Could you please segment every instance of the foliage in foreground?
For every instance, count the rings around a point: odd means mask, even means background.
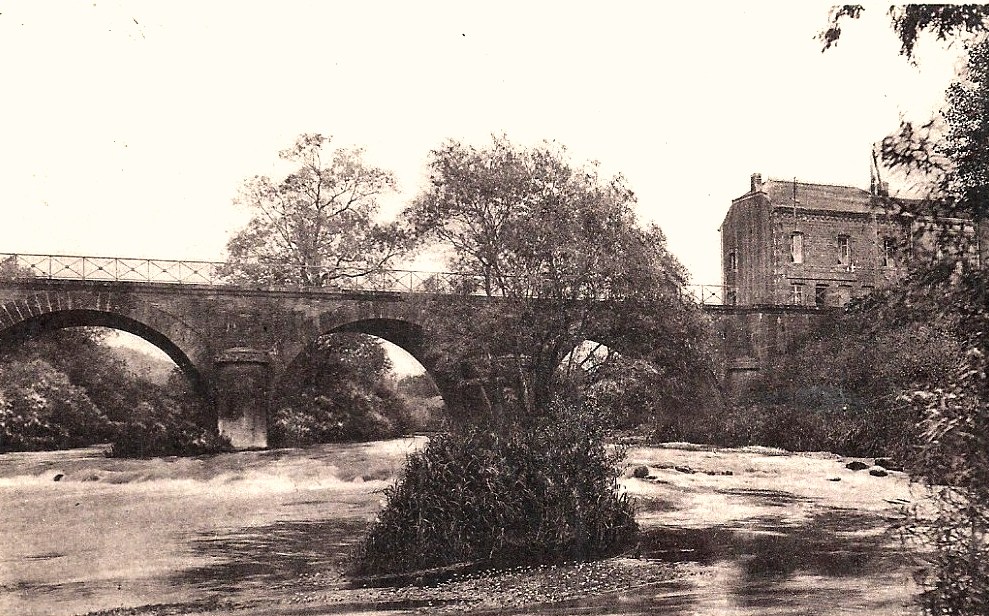
[[[363,574],[402,573],[459,564],[496,567],[591,559],[619,552],[630,543],[637,531],[631,501],[616,489],[620,455],[608,452],[597,415],[589,410],[559,405],[550,415],[522,424],[481,425],[467,427],[433,437],[427,447],[409,458],[401,481],[387,492],[387,502],[357,554],[356,572]]]
[[[930,566],[918,577],[922,587],[919,604],[924,614],[983,615],[989,602],[989,385],[989,295],[985,257],[973,258],[980,247],[951,220],[972,220],[976,231],[989,220],[989,190],[987,137],[989,128],[989,8],[982,5],[919,5],[890,8],[894,28],[902,44],[901,53],[911,59],[919,35],[925,31],[943,40],[966,42],[967,62],[948,91],[942,125],[930,130],[937,122],[918,128],[904,121],[898,133],[883,140],[881,152],[883,163],[926,185],[927,198],[896,205],[914,220],[926,215],[929,252],[925,261],[913,263],[900,305],[910,310],[930,311],[953,317],[954,332],[962,347],[957,368],[943,378],[928,380],[905,398],[905,404],[921,418],[914,474],[923,478],[930,491],[935,509],[933,516],[918,511],[909,527],[923,542]],[[842,9],[834,14],[834,25],[824,36],[826,41],[835,41],[841,33],[839,23],[843,17],[857,17],[863,8]]]
[[[984,614],[989,601],[989,391],[986,384],[989,371],[989,291],[984,270],[973,269],[938,285],[945,299],[945,308],[959,316],[958,331],[965,344],[958,368],[942,380],[932,382],[910,394],[906,401],[921,417],[914,471],[928,485],[934,504],[933,513],[916,510],[910,529],[931,550],[925,555],[930,565],[923,578],[922,606],[928,614]]]

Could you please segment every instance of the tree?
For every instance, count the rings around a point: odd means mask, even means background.
[[[910,60],[914,61],[914,50],[919,37],[925,31],[933,33],[938,40],[949,41],[963,35],[983,32],[987,30],[985,6],[976,4],[909,4],[900,6],[892,5],[888,10],[892,26],[901,43],[901,54]],[[842,5],[833,7],[829,17],[830,25],[817,36],[824,43],[823,52],[838,44],[841,34],[841,22],[845,19],[858,19],[865,9],[862,5]]]
[[[0,261],[0,280],[14,280],[34,277],[33,272],[29,269],[19,264],[16,256],[12,255]]]
[[[575,347],[592,338],[619,347],[622,352],[663,360],[660,364],[700,363],[700,319],[695,308],[681,298],[679,291],[686,280],[686,271],[666,249],[664,236],[657,226],[639,226],[634,213],[635,197],[622,177],[602,178],[596,165],[581,167],[570,164],[563,148],[546,142],[528,150],[514,145],[504,137],[495,137],[489,147],[478,149],[451,141],[432,152],[430,185],[407,212],[421,242],[439,243],[450,256],[450,267],[476,286],[462,288],[459,301],[444,300],[432,308],[442,325],[432,332],[442,351],[441,365],[450,372],[469,365],[474,380],[485,385],[487,400],[500,409],[538,415],[581,367],[564,360]],[[657,349],[647,343],[657,333],[668,343]],[[478,292],[488,300],[477,301]]]
[[[91,444],[106,436],[109,421],[80,387],[73,385],[65,375],[49,363],[41,359],[33,359],[28,361],[0,364],[0,451],[57,449]]]
[[[989,133],[989,44],[984,36],[989,27],[989,7],[978,5],[914,5],[890,9],[894,28],[902,43],[901,54],[912,60],[918,37],[927,30],[942,40],[964,40],[968,63],[947,93],[947,107],[940,120],[918,128],[905,122],[897,133],[883,140],[881,152],[885,165],[920,178],[927,187],[926,197],[915,202],[892,203],[905,216],[928,217],[926,226],[936,232],[929,238],[926,258],[913,260],[905,289],[895,305],[908,315],[936,312],[954,322],[953,334],[962,344],[954,371],[922,383],[904,396],[904,409],[921,417],[914,473],[927,483],[935,504],[935,514],[914,519],[913,528],[931,550],[920,603],[926,614],[984,614],[989,601],[989,416],[989,294],[985,256],[972,253],[984,241],[981,229],[987,224],[989,187],[987,137]],[[826,48],[839,39],[841,18],[857,17],[862,8],[842,8],[833,15],[832,27],[822,35]],[[976,232],[958,232],[958,219],[971,220]]]
[[[621,457],[609,455],[604,439],[604,413],[587,386],[615,354],[589,361],[574,349],[587,349],[587,341],[596,340],[651,363],[664,382],[687,381],[704,361],[699,311],[679,295],[687,274],[668,251],[659,228],[639,226],[634,213],[635,196],[621,177],[602,179],[596,166],[572,166],[561,147],[546,143],[525,150],[498,136],[489,146],[478,149],[451,141],[431,153],[431,184],[406,213],[421,242],[439,244],[450,257],[450,266],[463,274],[449,296],[427,301],[432,323],[427,331],[440,373],[459,374],[480,389],[489,409],[471,408],[473,417],[432,440],[426,449],[412,458],[361,549],[358,570],[374,573],[456,565],[509,566],[601,557],[622,550],[637,532],[631,505],[618,489],[615,466]],[[690,387],[670,387],[660,391],[686,393]]]
[[[289,369],[279,391],[270,434],[272,443],[281,446],[303,446],[317,443],[361,440],[397,436],[407,429],[407,409],[387,378],[392,366],[390,360],[379,342],[370,336],[347,333],[324,335]]]
[[[379,209],[378,198],[394,189],[395,183],[392,174],[364,162],[362,150],[340,148],[327,153],[331,138],[318,134],[302,134],[293,146],[280,152],[280,158],[297,166],[281,181],[258,175],[244,182],[236,202],[254,212],[250,222],[228,242],[229,259],[222,272],[232,280],[259,285],[293,285],[322,287],[342,278],[363,276],[381,269],[401,250],[403,235],[395,224],[381,224],[375,221]]]
[[[378,223],[379,198],[395,189],[393,174],[364,162],[362,150],[340,148],[330,151],[331,138],[318,134],[302,134],[292,147],[280,152],[280,158],[295,166],[291,173],[279,180],[259,175],[244,182],[236,201],[254,212],[249,224],[228,241],[229,258],[222,271],[231,281],[253,285],[294,285],[306,287],[331,287],[345,279],[368,276],[380,271],[407,246],[406,235],[397,223]],[[383,387],[382,375],[390,368],[385,355],[377,342],[334,336],[330,345],[319,341],[306,366],[297,366],[295,381],[287,385],[273,424],[273,440],[285,444],[304,444],[393,434],[398,427],[394,421],[398,413],[393,393]]]

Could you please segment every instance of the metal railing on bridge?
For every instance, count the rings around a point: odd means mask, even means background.
[[[85,256],[0,253],[0,279],[34,278],[67,280],[205,285],[239,285],[238,281],[224,273],[225,262]],[[350,291],[419,292],[432,293],[477,292],[481,287],[480,277],[462,273],[392,269],[369,271],[353,268],[338,268],[326,272],[323,282],[317,286],[305,286],[306,290]],[[280,287],[302,286],[288,284],[276,285]]]
[[[224,271],[225,262],[63,255],[0,253],[0,278],[38,278],[42,279],[203,285],[221,285],[244,286]],[[354,268],[339,268],[327,271],[322,283],[316,286],[304,286],[309,291],[329,291],[482,294],[483,279],[477,275],[453,272],[388,269],[366,271]],[[681,292],[701,304],[724,304],[726,295],[725,287],[718,285],[686,285]],[[277,287],[297,288],[302,285],[272,284]]]
[[[71,280],[144,282],[212,285],[220,283],[219,268],[224,264],[214,262],[65,255],[0,254],[0,274],[15,278],[21,277]]]
[[[693,284],[684,286],[684,294],[689,296],[694,299],[697,303],[704,305],[720,305],[727,304],[728,295],[727,288],[723,285],[711,285]]]

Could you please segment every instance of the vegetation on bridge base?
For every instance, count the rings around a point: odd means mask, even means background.
[[[209,417],[200,401],[183,396],[184,399],[166,396],[153,402],[143,401],[137,405],[128,421],[118,428],[107,453],[108,457],[130,457],[143,458],[161,456],[187,456],[217,453],[233,450],[229,440],[219,435],[215,427],[195,421],[194,417]]]
[[[289,369],[278,391],[269,428],[269,442],[276,447],[306,446],[319,443],[367,440],[393,437],[408,432],[412,426],[406,398],[398,394],[390,378],[391,362],[381,345],[371,336],[349,333],[339,333],[320,337]]]
[[[782,352],[776,354],[735,403],[723,412],[671,419],[657,427],[656,438],[663,440],[685,440],[726,445],[766,445],[797,451],[825,451],[854,456],[893,456],[905,462],[913,455],[920,415],[904,405],[902,395],[933,382],[941,382],[956,369],[963,350],[960,338],[953,331],[953,319],[934,310],[920,312],[907,310],[895,291],[886,289],[849,305],[844,312],[833,314]]]
[[[358,551],[356,572],[363,575],[402,573],[466,563],[481,567],[498,567],[592,559],[614,554],[629,546],[637,532],[632,505],[627,496],[618,492],[617,477],[620,454],[610,453],[604,444],[601,416],[589,408],[559,404],[547,415],[526,424],[523,430],[516,422],[486,422],[434,437],[424,450],[410,456],[399,483],[387,491],[387,504]]]
[[[138,456],[194,454],[222,449],[224,445],[196,397],[189,391],[183,375],[174,373],[166,384],[153,383],[131,372],[124,361],[105,342],[102,330],[87,328],[69,328],[41,334],[5,351],[0,360],[0,451],[59,449],[111,442],[111,455]]]

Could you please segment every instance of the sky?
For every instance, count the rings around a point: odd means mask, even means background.
[[[368,161],[395,172],[401,190],[386,205],[396,211],[424,185],[428,152],[448,139],[484,146],[494,132],[526,146],[547,138],[565,145],[576,161],[596,160],[607,174],[623,174],[637,195],[639,217],[664,229],[670,248],[700,284],[720,284],[720,226],[732,199],[748,191],[749,175],[868,187],[871,145],[894,130],[902,117],[926,119],[940,103],[954,70],[953,54],[927,42],[920,46],[918,67],[901,58],[883,5],[868,6],[861,20],[847,23],[838,46],[823,55],[816,34],[827,25],[829,3],[464,2],[36,2],[0,1],[0,252],[223,260],[226,242],[250,216],[232,202],[240,185],[248,176],[278,174],[277,153],[305,131],[333,135],[336,145],[364,147]]]

